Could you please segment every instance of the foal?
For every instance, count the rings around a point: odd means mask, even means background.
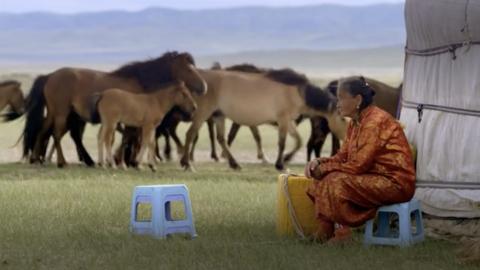
[[[180,107],[186,112],[191,113],[195,111],[197,106],[190,92],[182,81],[147,94],[136,94],[114,88],[106,90],[99,95],[99,99],[97,103],[97,108],[101,121],[101,127],[98,134],[99,166],[104,163],[103,152],[103,146],[105,146],[107,154],[107,165],[115,167],[112,152],[112,146],[114,142],[114,133],[117,126],[120,122],[126,126],[141,128],[141,147],[136,159],[139,166],[147,146],[149,151],[148,160],[148,166],[155,172],[154,162],[155,156],[155,144],[154,139],[155,129],[162,121],[165,115],[176,105]]]

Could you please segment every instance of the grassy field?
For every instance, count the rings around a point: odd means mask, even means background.
[[[242,171],[236,172],[229,170],[225,162],[216,163],[209,160],[209,146],[205,129],[202,130],[197,153],[196,173],[181,171],[177,161],[160,164],[158,172],[128,170],[90,169],[76,163],[74,148],[68,135],[63,141],[67,158],[72,163],[65,169],[57,169],[54,165],[38,166],[15,163],[20,157],[20,146],[10,148],[18,138],[23,122],[19,121],[0,125],[0,221],[0,269],[384,269],[479,269],[474,266],[462,265],[457,262],[454,252],[457,247],[447,242],[430,239],[421,244],[409,248],[375,247],[365,248],[361,241],[361,232],[357,232],[355,242],[347,246],[334,246],[307,243],[294,238],[277,237],[275,230],[276,180],[278,173],[271,165],[261,165],[255,159],[255,146],[247,129],[242,129],[232,151],[243,167]],[[146,184],[162,184],[183,183],[189,186],[198,238],[190,240],[178,235],[166,240],[156,240],[148,237],[131,235],[128,230],[131,197],[134,186]],[[276,129],[267,126],[261,128],[267,155],[273,161],[276,153]],[[96,159],[95,139],[97,127],[88,127],[85,138],[87,148]],[[302,172],[305,156],[303,150],[289,167],[292,172]],[[299,127],[305,141],[310,130],[306,122]],[[187,125],[181,125],[179,135],[185,131]],[[323,154],[328,154],[328,144]]]

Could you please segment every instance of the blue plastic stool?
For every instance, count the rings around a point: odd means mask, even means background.
[[[377,225],[377,231],[374,235],[373,226],[374,219],[370,220],[366,223],[364,238],[364,244],[367,245],[375,244],[384,245],[389,245],[408,246],[420,242],[424,240],[424,230],[423,226],[420,201],[413,199],[411,201],[403,203],[380,207],[377,213],[378,220]],[[397,212],[399,220],[398,222],[399,226],[398,231],[392,231],[390,228],[390,215]],[[413,212],[417,231],[413,232],[411,224],[411,215]]]
[[[167,235],[175,233],[188,233],[193,238],[197,236],[194,224],[191,203],[186,185],[153,185],[151,186],[138,186],[134,188],[131,206],[130,231],[136,234],[147,234],[152,235],[156,238],[165,238]],[[171,216],[170,201],[183,201],[186,219],[182,220],[172,220]],[[137,216],[138,206],[140,203],[145,204],[151,204],[151,220],[143,221],[137,220]]]

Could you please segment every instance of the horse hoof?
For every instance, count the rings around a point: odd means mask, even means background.
[[[95,162],[93,160],[89,159],[90,160],[80,160],[85,162],[84,163],[88,166],[86,167],[95,167]]]
[[[284,164],[280,163],[276,163],[275,166],[275,168],[279,171],[283,171],[284,167]]]
[[[153,171],[151,172],[156,172],[156,167],[152,164],[148,164],[148,167]]]
[[[239,171],[241,170],[241,166],[236,163],[232,163],[230,164],[230,168],[232,168],[234,170]]]
[[[188,158],[182,157],[180,161],[180,163],[181,167],[186,168],[190,167],[190,166]]]
[[[66,166],[66,164],[64,163],[58,163],[57,166],[59,168],[65,168]]]

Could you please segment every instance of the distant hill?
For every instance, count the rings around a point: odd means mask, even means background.
[[[231,54],[241,51],[274,51],[295,50],[299,52],[304,51],[370,48],[390,46],[401,47],[405,40],[403,5],[397,3],[357,7],[330,5],[280,8],[252,7],[214,10],[184,11],[159,8],[152,8],[137,12],[126,12],[118,11],[64,15],[48,13],[34,13],[18,14],[0,13],[0,59],[5,62],[24,60],[36,62],[51,61],[91,61],[118,62],[158,55],[167,50],[189,51],[196,55],[217,55]]]

